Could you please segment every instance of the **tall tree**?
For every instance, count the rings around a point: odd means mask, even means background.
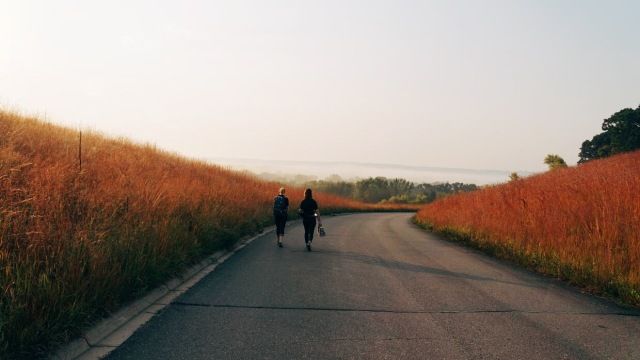
[[[565,168],[568,166],[563,158],[556,154],[549,154],[545,157],[544,162],[549,168],[549,170],[553,170],[561,168]]]
[[[619,153],[640,149],[640,105],[637,109],[626,108],[616,113],[609,118],[604,120],[602,127],[603,132],[594,136],[591,140],[587,140],[582,143],[581,149],[579,155],[580,158],[579,163],[583,163],[589,160],[606,157]]]

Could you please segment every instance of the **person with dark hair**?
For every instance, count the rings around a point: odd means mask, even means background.
[[[307,188],[304,193],[304,200],[301,202],[299,210],[298,210],[303,220],[303,224],[305,233],[305,243],[308,251],[311,251],[311,243],[313,239],[313,236],[316,225],[316,218],[318,215],[318,206],[317,202],[313,199],[312,194],[312,190],[309,188]]]
[[[278,247],[283,248],[282,240],[284,239],[284,231],[288,215],[289,200],[285,195],[285,188],[283,187],[279,189],[279,193],[274,199],[274,204],[273,211],[275,222],[276,227],[277,243]]]

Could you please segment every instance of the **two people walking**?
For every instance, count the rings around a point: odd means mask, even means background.
[[[305,244],[308,251],[311,251],[311,244],[316,226],[319,220],[318,208],[318,204],[313,198],[311,189],[307,188],[304,193],[304,198],[299,207],[298,212],[302,218],[305,234]],[[285,189],[281,187],[279,193],[274,199],[274,217],[276,226],[277,244],[280,248],[283,246],[282,242],[284,238],[284,231],[288,214],[289,201],[285,194]]]

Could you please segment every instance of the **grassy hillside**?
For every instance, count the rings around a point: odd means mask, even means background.
[[[498,256],[514,260],[542,272],[565,279],[599,293],[611,295],[631,304],[640,305],[640,152],[633,152],[587,163],[577,167],[562,169],[469,193],[452,196],[424,207],[417,214],[416,221],[426,227],[490,252]]]
[[[0,111],[0,358],[30,357],[45,353],[51,345],[69,340],[89,321],[105,314],[162,282],[207,254],[229,245],[242,236],[256,232],[271,222],[271,204],[279,186],[219,167],[169,154],[150,146],[141,146],[122,139],[109,139],[97,134],[82,134],[82,164],[80,168],[78,132]],[[388,210],[393,208],[369,205],[323,194],[316,194],[322,212]],[[302,189],[293,188],[288,193],[293,205],[301,200]]]

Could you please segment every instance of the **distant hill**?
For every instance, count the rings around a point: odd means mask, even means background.
[[[240,170],[246,170],[274,178],[291,177],[303,174],[310,177],[308,180],[324,179],[333,175],[337,175],[343,179],[347,180],[381,176],[389,178],[401,178],[418,183],[457,182],[471,183],[482,185],[499,183],[508,181],[511,171],[466,169],[420,166],[349,162],[314,162],[271,160],[222,158],[210,158],[206,160]],[[522,176],[532,175],[532,172],[523,171],[516,171]]]

